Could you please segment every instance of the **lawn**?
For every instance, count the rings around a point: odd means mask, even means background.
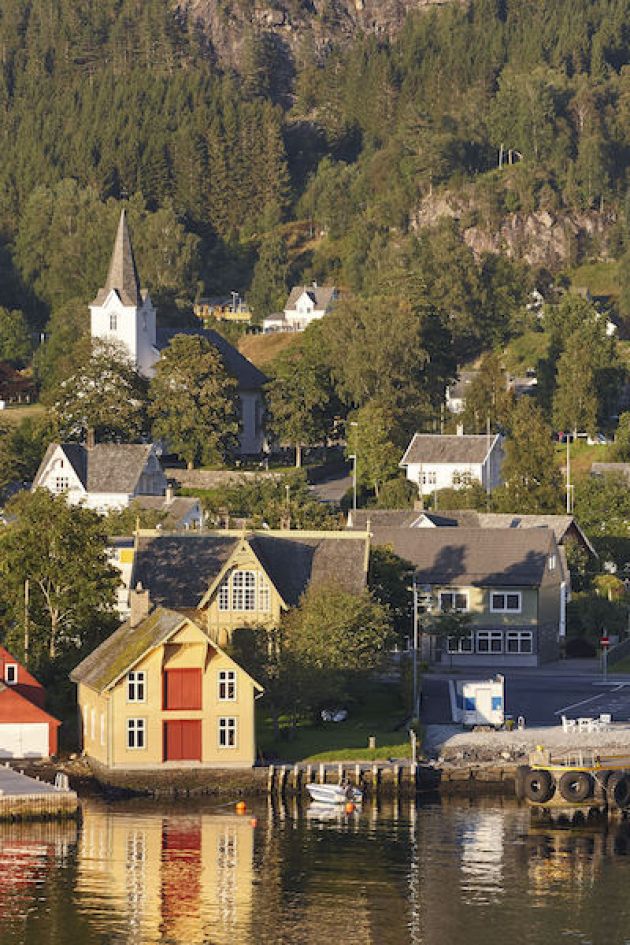
[[[570,444],[571,480],[574,484],[588,477],[592,462],[611,462],[612,445],[597,445],[589,446],[585,439],[579,439]],[[566,445],[558,443],[555,448],[556,460],[558,465],[564,472],[566,468]]]
[[[45,413],[45,407],[40,404],[24,404],[22,405],[11,405],[7,407],[0,413],[0,417],[8,422],[17,423],[28,417],[35,419],[41,416]]]
[[[504,360],[506,370],[511,374],[522,377],[528,369],[536,369],[538,362],[547,356],[549,341],[549,336],[543,332],[530,330],[512,340],[506,348]]]
[[[239,342],[239,351],[259,368],[262,369],[272,361],[284,350],[292,345],[299,337],[299,333],[290,333],[276,332],[267,334],[247,334],[242,336]]]
[[[268,760],[284,762],[311,761],[347,761],[351,760],[374,761],[410,757],[410,744],[406,726],[399,727],[406,716],[399,685],[390,684],[374,684],[369,687],[369,701],[362,705],[350,705],[348,719],[341,723],[315,723],[305,719],[299,724],[293,737],[289,737],[288,727],[281,734],[280,740],[274,740],[272,723],[270,718],[260,714],[258,729],[258,746]],[[368,750],[368,739],[371,735],[376,738],[376,749]],[[281,724],[288,724],[288,720],[281,720]]]
[[[609,666],[608,671],[611,675],[618,674],[630,673],[630,657],[627,657]]]
[[[585,264],[573,270],[570,274],[571,283],[573,287],[578,288],[588,289],[593,296],[618,296],[620,287],[619,280],[619,262],[613,262],[598,262]]]

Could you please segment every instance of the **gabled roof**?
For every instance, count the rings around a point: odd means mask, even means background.
[[[58,726],[62,723],[36,703],[29,699],[14,686],[10,686],[0,682],[0,722],[21,723],[19,722],[51,723]]]
[[[403,467],[411,464],[426,463],[436,464],[443,463],[451,464],[456,463],[482,463],[500,439],[499,433],[490,437],[486,435],[447,435],[419,434],[415,433],[399,465]]]
[[[242,354],[221,335],[212,329],[196,328],[183,328],[157,327],[157,347],[162,351],[177,334],[200,336],[205,338],[216,347],[223,359],[227,370],[238,382],[240,388],[244,390],[257,390],[263,387],[268,381],[267,376]]]
[[[285,306],[285,311],[294,309],[299,298],[306,292],[312,300],[316,309],[321,309],[325,310],[334,300],[336,289],[334,286],[316,286],[312,285],[301,285],[292,287]]]
[[[126,217],[126,210],[122,208],[118,228],[105,284],[99,291],[92,304],[101,305],[107,298],[112,290],[116,291],[122,302],[126,306],[132,306],[141,307],[143,303],[143,295],[141,288]]]
[[[147,653],[166,642],[176,631],[188,622],[192,622],[207,639],[212,648],[223,655],[227,656],[218,644],[209,638],[207,632],[189,616],[159,606],[133,628],[128,621],[123,624],[91,653],[71,672],[70,677],[75,683],[81,683],[98,692],[102,692],[111,687]],[[263,688],[252,678],[253,685],[261,692]]]
[[[417,527],[425,520],[436,526],[455,526],[459,523],[451,517],[449,513],[435,513],[423,510],[407,508],[405,509],[366,509],[352,510],[348,512],[347,527],[352,529],[364,531],[370,526],[370,530],[382,528]]]
[[[558,551],[552,530],[544,528],[524,529],[492,529],[446,528],[424,529],[400,528],[380,530],[374,544],[390,546],[397,555],[415,565],[417,582],[433,585],[475,586],[538,586],[542,582],[549,555]]]
[[[334,581],[350,593],[360,593],[366,584],[367,537],[364,533],[333,532],[278,532],[261,531],[248,533],[246,539],[286,605],[295,605],[308,586],[319,586]],[[133,583],[140,581],[154,602],[177,609],[188,609],[197,607],[243,540],[243,534],[238,532],[217,531],[210,533],[206,531],[173,535],[140,535],[137,545]]]
[[[52,443],[48,448],[33,482],[33,488],[41,486],[46,469],[55,450],[59,447],[77,475],[84,489],[90,493],[110,493],[131,494],[135,489],[153,450],[153,444],[96,444],[92,449],[80,444],[71,443],[61,444]]]
[[[620,462],[593,462],[590,468],[590,474],[594,476],[613,475],[621,476],[630,482],[630,463]]]
[[[200,507],[200,501],[197,497],[175,496],[170,500],[165,496],[140,495],[134,498],[132,506],[145,510],[156,511],[164,514],[163,527],[167,529],[176,529],[184,518],[188,517],[193,510]]]

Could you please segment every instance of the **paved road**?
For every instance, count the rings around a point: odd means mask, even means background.
[[[352,476],[345,475],[341,477],[326,480],[310,487],[312,492],[320,501],[333,504],[339,504],[345,493],[352,488]]]
[[[515,717],[524,716],[528,724],[545,725],[557,725],[563,713],[570,718],[577,718],[581,716],[597,716],[601,713],[610,713],[614,721],[630,721],[630,676],[609,677],[608,684],[603,684],[601,675],[593,672],[569,672],[563,670],[515,671],[505,670],[506,713]],[[438,724],[452,721],[448,684],[449,679],[462,679],[464,675],[426,674],[423,680],[423,697],[422,718],[425,724]],[[492,673],[478,674],[480,678],[486,678]]]

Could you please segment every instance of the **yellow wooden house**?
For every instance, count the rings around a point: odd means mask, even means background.
[[[150,610],[148,592],[140,590],[133,595],[130,618],[71,672],[71,679],[77,684],[84,754],[109,769],[142,769],[195,766],[220,767],[252,767],[256,758],[254,704],[262,689],[190,616],[161,607]]]

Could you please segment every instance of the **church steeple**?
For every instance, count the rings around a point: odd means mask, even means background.
[[[105,285],[99,292],[94,304],[102,304],[113,289],[118,293],[123,305],[141,307],[143,303],[140,286],[140,282],[134,256],[126,215],[124,207],[121,212],[119,223]]]

